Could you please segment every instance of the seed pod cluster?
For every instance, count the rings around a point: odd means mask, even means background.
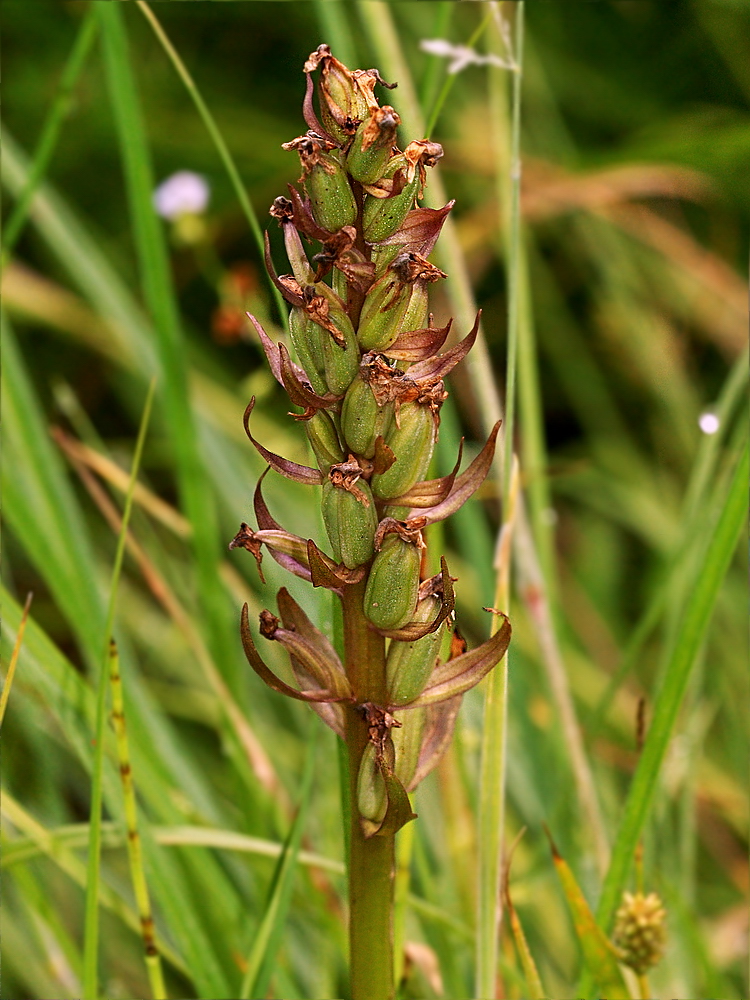
[[[268,239],[266,261],[273,280],[290,305],[289,345],[275,345],[253,318],[271,369],[301,414],[316,467],[300,466],[268,451],[252,437],[246,420],[247,435],[274,471],[317,489],[329,553],[277,526],[256,490],[257,532],[244,526],[253,544],[242,543],[260,563],[261,544],[290,572],[341,593],[357,585],[358,614],[389,643],[377,689],[390,703],[378,707],[376,693],[351,687],[351,701],[370,705],[370,719],[388,719],[387,727],[370,721],[371,741],[361,761],[357,792],[360,812],[372,836],[381,822],[390,828],[412,817],[402,782],[427,772],[444,748],[459,696],[500,658],[502,642],[494,638],[453,671],[439,659],[452,608],[452,586],[446,567],[432,581],[423,581],[424,527],[453,513],[481,483],[490,467],[497,429],[467,471],[427,482],[446,392],[443,379],[473,345],[478,326],[457,346],[440,354],[450,326],[435,329],[428,305],[429,287],[447,276],[428,259],[453,202],[438,211],[419,206],[429,170],[443,156],[440,145],[424,137],[399,147],[400,116],[390,103],[379,104],[376,88],[391,88],[375,70],[349,70],[322,44],[304,63],[309,85],[302,110],[309,131],[283,145],[300,159],[299,187],[289,186],[290,198],[278,196],[269,213],[280,224],[291,273],[277,275]],[[322,719],[343,736],[342,706],[326,703],[327,689],[292,693],[314,704]],[[243,625],[243,642],[249,661],[268,684],[287,694],[291,691],[263,665],[249,632]],[[408,706],[419,709],[394,722],[387,709]],[[391,725],[397,726],[400,758],[392,759]],[[301,626],[294,621],[282,634],[288,644]],[[442,701],[453,707],[443,715],[434,706]],[[314,642],[307,624],[301,641]]]

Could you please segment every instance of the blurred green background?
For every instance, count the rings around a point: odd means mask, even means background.
[[[273,860],[250,850],[185,845],[186,829],[234,831],[278,844],[286,836],[313,717],[265,689],[244,665],[236,621],[242,599],[256,612],[285,584],[318,622],[331,623],[328,602],[265,558],[266,587],[245,553],[225,551],[241,520],[252,520],[251,496],[263,464],[242,434],[241,411],[254,393],[256,435],[271,449],[305,463],[304,438],[241,315],[250,308],[277,337],[282,329],[256,242],[206,127],[145,17],[130,1],[119,4],[156,184],[179,169],[201,173],[212,192],[196,243],[162,221],[172,282],[162,280],[159,253],[129,199],[122,169],[129,134],[118,132],[117,94],[127,90],[93,37],[32,210],[3,273],[5,455],[4,658],[6,665],[27,590],[35,597],[4,731],[5,939],[3,995],[19,999],[80,996],[83,894],[73,871],[84,860],[91,760],[92,672],[100,654],[117,522],[149,377],[158,374],[157,392],[117,608],[135,776],[147,828],[147,860],[161,933],[176,956],[168,971],[171,996],[235,997],[273,872]],[[522,202],[529,291],[520,351],[517,447],[531,525],[561,656],[610,844],[636,762],[635,715],[640,696],[650,708],[700,569],[702,547],[745,432],[746,275],[750,226],[750,8],[743,2],[530,2],[527,7],[522,119]],[[509,128],[505,70],[475,64],[450,77],[446,60],[420,50],[424,38],[465,45],[483,24],[476,51],[504,54],[493,5],[487,2],[165,1],[152,6],[223,134],[263,229],[269,204],[298,177],[298,163],[280,144],[302,133],[303,60],[324,39],[346,61],[388,74],[377,19],[393,27],[425,119],[451,81],[431,136],[446,149],[438,172],[454,207],[452,241],[484,319],[484,333],[499,392],[505,381],[507,287],[505,262]],[[686,695],[645,831],[646,886],[660,892],[669,910],[670,948],[652,979],[654,996],[747,996],[747,609],[744,561],[734,559]],[[528,601],[528,566],[520,553],[511,659],[508,833],[529,827],[513,866],[514,896],[549,996],[572,996],[581,962],[541,827],[546,822],[593,903],[601,883],[543,638]],[[477,795],[483,693],[466,697],[454,749],[417,794],[407,939],[433,950],[411,949],[402,995],[463,997],[471,994]],[[4,216],[11,216],[46,120],[60,99],[61,74],[91,5],[82,1],[4,0]],[[271,989],[288,998],[346,996],[343,877],[336,869],[301,866]],[[479,499],[430,539],[433,560],[445,549],[458,585],[458,623],[469,641],[482,641],[495,591],[494,540],[499,524],[498,485],[488,481]],[[105,997],[146,996],[138,942],[121,910],[132,905],[120,828],[122,809],[109,747],[105,777],[107,837],[101,971]],[[336,737],[320,734],[315,789],[303,847],[332,860],[342,856]],[[475,453],[489,416],[469,365],[451,384],[435,472],[449,471],[461,433]],[[315,504],[303,488],[268,478],[265,494],[277,520],[300,535],[323,538]],[[437,320],[471,313],[456,272],[432,300]],[[523,996],[511,939],[503,933],[501,996]],[[719,432],[708,435],[698,423],[707,412],[719,414]],[[275,226],[272,238],[277,267],[285,270]],[[399,109],[405,82],[389,98]],[[428,958],[440,955],[440,983]]]

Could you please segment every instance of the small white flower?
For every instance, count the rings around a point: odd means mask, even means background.
[[[497,55],[491,53],[483,55],[468,46],[460,45],[455,45],[443,39],[421,40],[420,49],[431,54],[452,60],[447,69],[448,73],[455,74],[461,71],[470,65],[493,65],[507,69],[513,68],[511,64]]]
[[[713,411],[706,411],[701,414],[698,421],[700,429],[703,433],[711,435],[716,433],[720,426],[720,419]]]
[[[174,220],[186,214],[200,214],[206,209],[210,195],[210,188],[204,177],[191,171],[179,171],[165,179],[156,189],[153,194],[153,204],[156,211],[161,217],[170,220]]]

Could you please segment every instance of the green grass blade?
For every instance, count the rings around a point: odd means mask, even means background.
[[[600,992],[597,995],[618,1000],[630,1000],[630,995],[615,956],[614,948],[601,928],[596,922],[592,912],[569,865],[561,856],[548,832],[554,863],[564,891],[587,969],[595,981]]]
[[[214,118],[194,82],[187,68],[174,48],[157,18],[145,0],[137,0],[137,6],[148,22],[168,56],[195,105],[218,152],[258,247],[260,257],[264,258],[264,237],[254,209],[240,177],[238,169]],[[269,282],[283,326],[289,312],[278,289],[269,278]]]
[[[31,591],[27,597],[7,671],[0,700],[0,727],[1,729],[7,708],[10,693],[14,677],[30,607],[33,596]]]
[[[304,772],[302,779],[299,808],[286,841],[271,884],[267,906],[248,958],[248,963],[239,994],[240,1000],[247,1000],[251,997],[266,996],[273,970],[273,965],[283,934],[291,899],[300,845],[308,812],[315,770],[314,766],[318,730],[316,725],[311,727]]]
[[[197,567],[197,582],[215,659],[227,669],[233,664],[239,665],[235,645],[229,638],[235,634],[226,593],[217,572],[218,538],[215,503],[198,446],[194,417],[190,405],[185,350],[171,278],[164,230],[152,207],[153,178],[150,155],[130,57],[121,8],[115,4],[101,4],[96,6],[100,19],[109,90],[123,165],[144,295],[156,329],[163,372],[162,390],[171,442],[175,452],[177,477],[182,502],[193,529],[193,541]]]
[[[347,15],[347,5],[338,3],[333,4],[328,0],[314,0],[317,17],[322,35],[321,40],[330,46],[333,53],[341,62],[350,67],[356,66],[359,61],[355,40]]]
[[[605,881],[597,915],[600,926],[608,927],[624,890],[636,848],[654,793],[659,772],[695,660],[705,636],[719,591],[735,551],[739,535],[746,518],[747,484],[749,467],[747,442],[737,461],[726,493],[715,498],[714,507],[719,506],[719,515],[712,527],[708,543],[685,607],[680,633],[654,706],[653,716],[638,766],[633,779],[615,844],[611,864]]]
[[[98,986],[99,898],[104,747],[106,712],[106,699],[110,644],[115,612],[118,586],[123,562],[128,525],[132,508],[133,496],[151,412],[155,386],[152,380],[144,407],[130,474],[130,479],[112,573],[105,630],[105,647],[97,689],[94,766],[92,781],[86,893],[84,942],[83,987],[84,1000],[97,1000]]]
[[[56,95],[43,126],[26,183],[4,228],[2,258],[0,262],[0,273],[2,273],[25,226],[32,200],[41,179],[45,175],[55,149],[64,122],[73,105],[73,93],[80,74],[96,36],[98,27],[93,10],[90,6],[82,22],[72,50],[63,71]]]

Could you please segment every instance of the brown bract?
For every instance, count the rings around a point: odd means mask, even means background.
[[[348,461],[331,466],[329,473],[329,478],[333,486],[351,493],[360,504],[367,508],[371,507],[369,497],[355,484],[363,476],[364,470],[353,455],[349,454]]]

